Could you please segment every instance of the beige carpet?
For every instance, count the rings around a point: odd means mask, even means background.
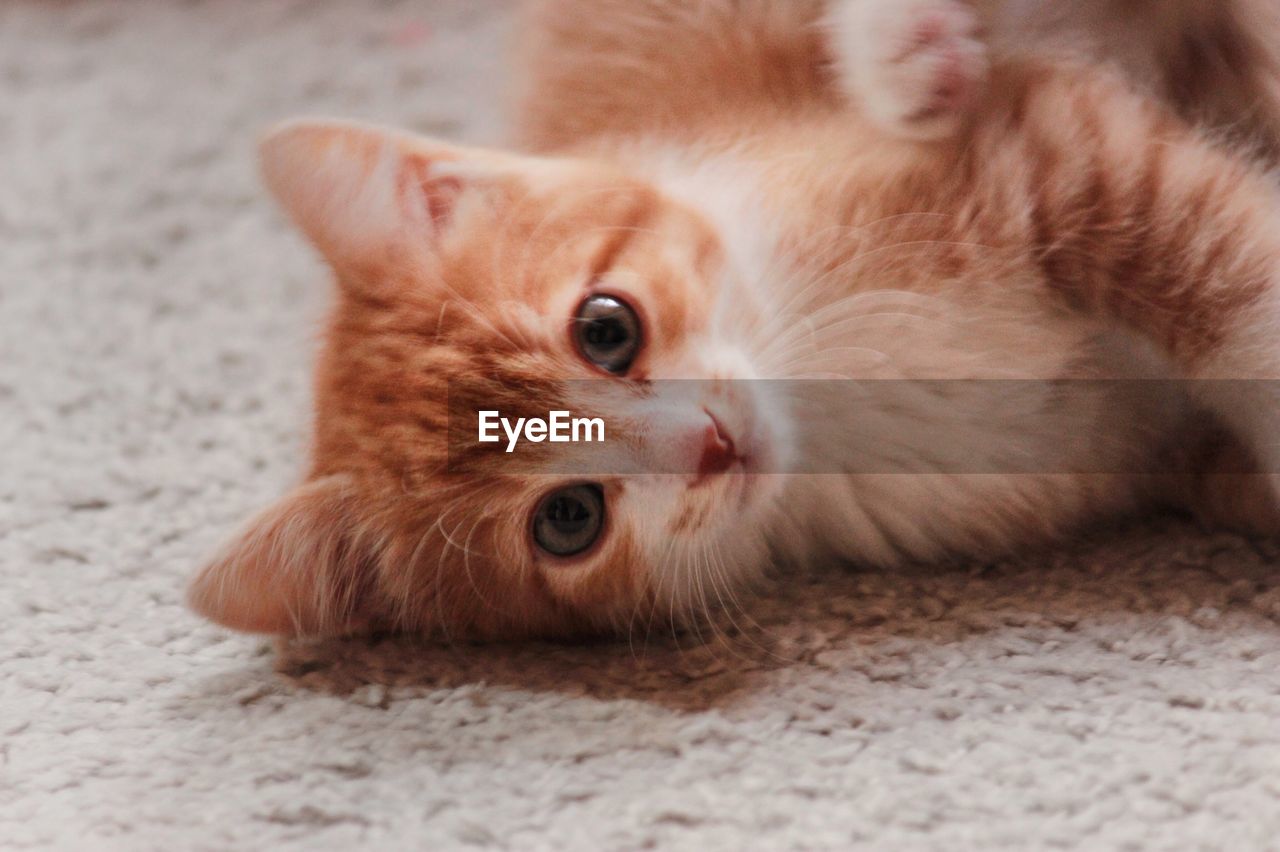
[[[1020,562],[879,575],[835,572],[790,580],[735,620],[746,632],[729,643],[665,636],[590,647],[445,648],[394,641],[287,649],[278,660],[268,644],[203,625],[179,605],[185,576],[228,530],[297,475],[306,426],[309,351],[324,298],[321,269],[257,189],[251,142],[263,124],[301,111],[370,117],[473,140],[499,137],[502,3],[462,0],[408,2],[7,2],[0,12],[0,849],[675,849],[1280,848],[1280,550],[1166,524],[1119,532]]]

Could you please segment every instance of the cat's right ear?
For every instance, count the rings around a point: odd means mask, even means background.
[[[293,636],[339,635],[359,630],[366,622],[369,592],[376,558],[370,536],[360,534],[347,484],[341,477],[330,477],[303,484],[256,517],[193,579],[187,594],[188,605],[201,615],[224,626],[247,632]]]

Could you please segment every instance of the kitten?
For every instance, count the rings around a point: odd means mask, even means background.
[[[743,590],[776,562],[835,559],[878,564],[1000,553],[1180,494],[1231,522],[1278,528],[1271,476],[1212,476],[1214,453],[1237,452],[1277,471],[1277,400],[1245,405],[1215,384],[1191,385],[1190,399],[1150,403],[1069,377],[1275,378],[1280,371],[1280,208],[1262,173],[1108,72],[1068,63],[986,61],[971,22],[945,20],[942,43],[960,39],[961,78],[883,68],[939,46],[937,23],[869,66],[856,26],[872,0],[544,0],[530,9],[521,132],[527,155],[475,150],[369,126],[305,121],[278,127],[262,144],[262,168],[271,191],[334,269],[338,291],[317,371],[315,441],[307,481],[251,522],[193,582],[189,599],[197,611],[234,629],[321,636],[385,628],[476,639],[597,632],[689,618]],[[465,474],[451,467],[450,400],[476,401],[514,417],[562,409],[605,418],[617,447],[688,473],[578,477],[515,472],[503,453],[469,454]],[[699,379],[697,396],[659,418],[645,415],[645,395],[663,379]],[[996,417],[982,382],[949,379],[1043,380]],[[1205,465],[1191,477],[1135,475],[1162,453],[1189,453]],[[1240,446],[1200,443],[1198,407],[1232,430]],[[897,90],[897,108],[862,107],[868,66],[877,96]],[[882,3],[911,13],[888,21],[917,34],[919,4]],[[541,444],[544,461],[565,462],[573,448]],[[869,382],[860,396],[832,378],[912,381]]]

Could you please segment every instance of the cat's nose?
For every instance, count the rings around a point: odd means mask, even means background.
[[[700,480],[708,476],[725,472],[739,459],[732,436],[728,433],[719,419],[712,412],[706,411],[710,422],[705,429],[703,445],[697,472]]]

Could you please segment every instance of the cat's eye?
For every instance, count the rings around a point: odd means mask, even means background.
[[[579,307],[575,320],[574,332],[576,344],[583,357],[592,364],[608,372],[621,375],[627,372],[640,350],[642,343],[641,321],[635,311],[625,302],[613,296],[599,294],[588,297]]]
[[[598,485],[579,484],[554,491],[545,496],[539,504],[534,514],[532,532],[537,545],[549,554],[559,557],[568,557],[583,553],[594,544],[604,527],[605,507],[603,491]]]

